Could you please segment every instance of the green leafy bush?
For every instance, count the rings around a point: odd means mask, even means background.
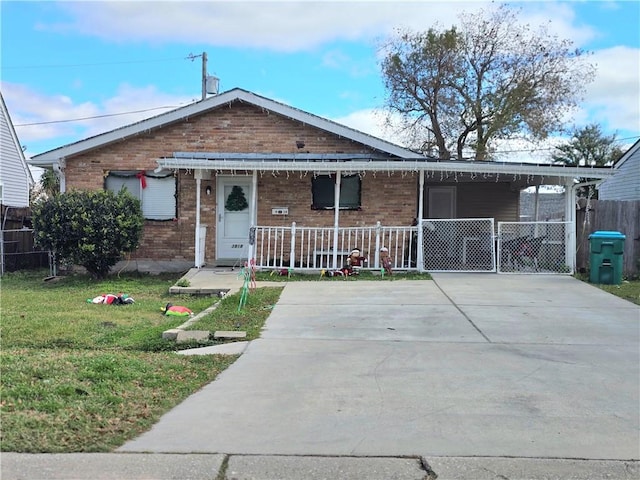
[[[35,240],[38,245],[53,252],[61,259],[85,267],[88,273],[95,278],[105,278],[110,270],[125,253],[134,251],[139,245],[144,222],[140,202],[124,189],[116,194],[110,191],[72,191],[36,203],[33,208],[33,225],[35,232]]]

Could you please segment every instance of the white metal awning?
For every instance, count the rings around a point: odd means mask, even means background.
[[[158,169],[180,169],[225,171],[292,172],[305,172],[328,173],[339,171],[345,173],[376,172],[415,172],[455,174],[462,173],[473,175],[513,175],[538,176],[562,178],[579,178],[604,179],[616,173],[611,167],[576,167],[560,165],[518,163],[512,162],[446,161],[441,161],[428,158],[420,159],[401,159],[395,160],[368,154],[273,154],[202,153],[176,152],[173,157],[157,159]]]

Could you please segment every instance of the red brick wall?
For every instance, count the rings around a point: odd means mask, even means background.
[[[103,189],[104,178],[110,170],[152,170],[157,167],[156,159],[171,156],[177,151],[245,153],[370,153],[370,149],[360,144],[247,104],[236,103],[155,131],[141,134],[88,153],[67,159],[66,175],[67,189]],[[258,176],[258,223],[264,225],[288,225],[295,220],[299,225],[318,226],[332,226],[334,217],[333,211],[311,210],[311,173],[300,176],[300,172],[280,172],[275,176],[269,171]],[[407,175],[368,172],[362,179],[362,211],[341,211],[341,225],[372,225],[379,221],[387,225],[410,224],[417,209],[417,174]],[[192,171],[181,170],[177,174],[178,204],[178,217],[173,221],[147,221],[141,245],[133,257],[163,259],[193,259],[195,247],[195,179]],[[216,184],[214,171],[211,180],[203,180],[201,187],[201,222],[208,225],[205,257],[210,263],[215,257]],[[289,216],[272,216],[271,207],[289,207]],[[295,143],[301,139],[305,144],[304,149],[298,149]],[[210,195],[204,194],[207,186],[213,188]]]

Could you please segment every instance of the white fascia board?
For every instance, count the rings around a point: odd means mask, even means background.
[[[269,160],[265,161],[255,160],[211,160],[180,158],[157,159],[158,168],[169,169],[202,169],[215,170],[282,171],[333,172],[337,171],[346,172],[364,172],[368,171],[383,172],[417,172],[421,171],[430,172],[523,175],[531,175],[570,178],[582,177],[587,178],[606,178],[614,174],[614,170],[609,168],[574,167],[526,164],[478,163],[431,162],[410,160],[384,161],[291,161]]]

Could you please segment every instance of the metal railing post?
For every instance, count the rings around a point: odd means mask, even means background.
[[[377,269],[379,268],[379,254],[381,246],[380,241],[381,226],[381,222],[379,220],[376,224],[376,232],[375,247],[374,264],[374,268]]]
[[[420,273],[424,272],[424,267],[423,224],[423,219],[424,213],[423,209],[424,201],[424,177],[425,173],[424,170],[420,170],[419,175],[419,189],[418,212],[418,216],[417,227],[418,229],[416,237],[417,241],[416,250],[416,265]]]
[[[339,217],[340,198],[341,182],[341,171],[337,170],[336,173],[335,187],[334,194],[334,221],[333,244],[333,257],[332,261],[334,270],[338,268],[337,258],[338,258]]]
[[[289,268],[294,268],[295,264],[295,252],[296,242],[295,238],[296,234],[296,222],[292,222],[291,227],[290,253],[289,266]]]

